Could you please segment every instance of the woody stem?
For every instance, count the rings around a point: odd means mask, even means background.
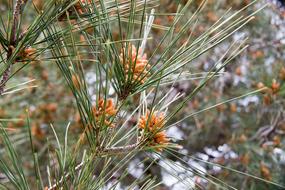
[[[17,39],[17,30],[19,23],[20,16],[22,12],[22,7],[26,4],[27,0],[17,0],[15,4],[15,6],[13,14],[13,20],[11,34],[9,44],[14,47],[16,45]],[[2,78],[0,82],[0,95],[2,95],[3,94],[6,83],[8,81],[10,74],[11,68],[11,64],[9,64],[6,69],[3,73]],[[12,49],[10,48],[8,48],[7,57],[7,61],[9,60],[12,54]]]
[[[20,16],[21,12],[22,2],[22,0],[17,0],[15,6],[13,14],[13,19],[12,30],[10,38],[10,45],[13,45],[14,47],[16,40],[17,34],[17,30]]]

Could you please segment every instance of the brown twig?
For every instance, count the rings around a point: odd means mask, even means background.
[[[21,12],[22,2],[24,1],[20,0],[17,0],[15,6],[13,14],[13,19],[12,30],[10,38],[10,45],[16,46],[15,45],[17,35],[17,33],[16,33],[18,25]]]
[[[16,46],[17,38],[17,30],[19,23],[20,15],[22,14],[23,8],[27,1],[28,0],[17,0],[15,4],[15,6],[13,14],[13,18],[12,29],[9,43],[9,47],[14,47]],[[0,94],[1,96],[4,91],[5,86],[9,78],[11,69],[11,64],[10,64],[3,73],[2,78],[0,82]],[[13,50],[12,48],[8,48],[7,57],[7,61],[9,60],[13,52]]]
[[[278,125],[277,125],[279,120],[281,116],[281,112],[278,112],[277,116],[274,119],[271,125],[263,127],[262,127],[255,133],[253,137],[250,138],[250,140],[254,140],[259,139],[261,140],[261,143],[265,143],[263,142],[267,140],[265,139],[268,139],[271,134],[275,131]]]

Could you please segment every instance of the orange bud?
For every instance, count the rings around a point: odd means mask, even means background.
[[[242,143],[246,142],[247,140],[247,138],[245,134],[242,134],[239,138],[239,142]]]
[[[256,51],[252,53],[252,57],[255,59],[260,58],[264,56],[264,53],[262,51],[258,50],[259,51]]]
[[[280,88],[280,83],[279,83],[274,79],[273,78],[271,88],[273,92],[274,93],[278,92]]]
[[[280,79],[285,80],[285,67],[282,67],[280,71],[279,70],[279,75]]]
[[[149,71],[147,70],[151,67],[148,64],[147,55],[145,54],[142,55],[142,50],[140,49],[137,51],[136,47],[134,45],[130,44],[128,47],[128,51],[126,56],[125,52],[126,52],[125,48],[122,49],[120,55],[120,60],[121,64],[123,67],[125,74],[126,79],[128,80],[131,79],[133,83],[134,82],[140,81],[140,82],[142,85],[145,81],[147,77]]]
[[[242,74],[242,72],[241,67],[237,67],[235,70],[235,74],[241,76]]]
[[[245,153],[247,154],[242,155],[240,158],[241,163],[246,166],[249,164],[250,160],[250,158],[249,153]]]
[[[106,100],[106,106],[105,104],[105,100],[103,98],[99,98],[98,102],[98,106],[94,105],[92,108],[93,113],[96,120],[96,121],[100,121],[103,116],[105,117],[105,119],[104,124],[110,128],[115,127],[115,125],[111,123],[110,118],[111,117],[116,115],[117,111],[111,98]]]
[[[174,21],[174,16],[173,15],[169,15],[168,17],[167,15],[168,22],[170,23]]]
[[[4,117],[5,115],[5,110],[0,108],[0,117]]]
[[[58,107],[57,103],[49,103],[48,105],[47,103],[46,110],[50,112],[55,112],[56,111]]]
[[[265,85],[261,82],[260,81],[257,85],[257,88],[260,89],[265,87]]]
[[[261,91],[261,92],[268,92],[269,89],[264,85],[264,83],[260,82],[257,83],[256,87],[259,89],[262,89],[265,88],[264,90]],[[265,88],[266,87],[266,88]]]
[[[143,129],[152,134],[152,138],[151,139],[147,139],[149,140],[151,145],[162,145],[155,150],[160,151],[162,151],[164,145],[168,144],[169,140],[169,139],[167,136],[166,131],[158,131],[164,127],[164,117],[165,119],[164,113],[157,114],[159,113],[156,112],[152,113],[148,110],[145,116],[141,116],[139,119],[138,124],[138,128]]]
[[[270,105],[271,103],[271,96],[267,94],[268,95],[264,95],[263,97],[263,101],[265,105]]]
[[[74,119],[76,123],[80,123],[81,121],[81,117],[79,113],[80,112],[76,112],[75,117],[75,119]]]
[[[269,169],[265,164],[261,162],[260,165],[260,170],[261,174],[265,179],[270,180],[272,179],[270,170]]]
[[[41,73],[41,78],[44,80],[48,80],[49,76],[48,77],[48,72],[45,70],[44,69]]]
[[[235,103],[231,103],[230,106],[231,113],[232,112],[234,113],[237,112],[237,105]]]
[[[36,51],[36,49],[32,48],[26,48],[24,51],[25,54],[28,55],[34,54]]]
[[[218,16],[214,13],[216,12],[211,12],[213,11],[207,13],[207,15],[208,20],[210,20],[212,22],[216,22],[218,20]]]
[[[40,127],[39,125],[35,124],[33,124],[31,128],[31,131],[32,135],[39,139],[43,139],[45,137],[45,133],[43,131]]]
[[[273,141],[275,146],[279,146],[281,142],[281,141],[280,137],[276,135],[276,136],[273,137]]]
[[[222,105],[219,105],[216,107],[219,112],[224,112],[226,110],[227,106],[224,104],[220,104]]]

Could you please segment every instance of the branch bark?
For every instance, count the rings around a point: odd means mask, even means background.
[[[27,1],[17,0],[15,6],[13,14],[13,19],[12,30],[10,38],[10,45],[15,46],[15,44],[17,36],[17,29],[19,24],[19,20],[21,12],[22,3],[26,2]]]
[[[13,13],[13,20],[11,34],[9,42],[9,46],[7,54],[7,61],[9,60],[13,52],[11,51],[14,49],[9,47],[15,47],[17,42],[17,28],[19,27],[19,23],[20,15],[22,14],[23,8],[27,2],[27,0],[17,0],[15,4],[15,7]],[[10,64],[3,73],[2,78],[0,82],[0,95],[2,95],[4,91],[4,89],[9,78],[11,70],[11,65],[13,64]]]

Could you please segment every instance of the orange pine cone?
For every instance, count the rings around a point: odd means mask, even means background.
[[[105,100],[101,98],[100,98],[98,102],[98,108],[97,106],[93,106],[92,110],[95,117],[96,121],[100,121],[103,116],[105,117],[104,125],[105,124],[107,126],[112,127],[110,128],[114,127],[114,124],[113,124],[109,121],[110,117],[115,116],[117,112],[117,110],[114,105],[112,99],[107,99],[106,104],[105,106]]]
[[[267,180],[271,180],[272,179],[270,170],[269,169],[264,163],[260,163],[260,170],[262,177],[263,177]]]
[[[154,139],[155,143],[160,144],[165,144],[169,142],[169,137],[168,139],[165,131],[160,131],[162,132],[159,132],[154,135]]]
[[[126,56],[125,53],[125,48],[122,49],[120,56],[120,61],[125,71],[126,78],[127,77],[128,77],[130,72],[130,75],[132,82],[141,81],[139,82],[143,84],[145,82],[148,71],[148,70],[150,67],[149,63],[148,65],[147,55],[145,54],[142,55],[142,52],[141,47],[138,51],[134,45],[132,45],[128,47],[128,51]]]
[[[280,83],[278,83],[274,78],[272,81],[271,88],[273,92],[273,93],[277,93],[279,91],[280,87]]]
[[[163,113],[159,114],[155,113],[151,114],[150,113],[149,109],[146,114],[146,116],[142,116],[140,117],[138,127],[141,129],[146,129],[146,128],[151,131],[157,130],[162,128],[164,125],[164,115]]]
[[[279,77],[283,80],[285,80],[285,67],[284,68],[283,66],[279,72]]]
[[[150,145],[154,145],[152,146],[159,145],[164,145],[168,144],[169,140],[169,139],[167,136],[165,131],[158,131],[163,128],[165,123],[164,120],[165,118],[164,113],[157,114],[159,113],[155,112],[152,115],[149,110],[148,110],[145,116],[141,116],[139,119],[138,126],[139,128],[145,130],[150,133],[151,133],[150,138],[152,139],[147,139],[150,141]],[[157,151],[162,151],[163,146],[157,148]]]

